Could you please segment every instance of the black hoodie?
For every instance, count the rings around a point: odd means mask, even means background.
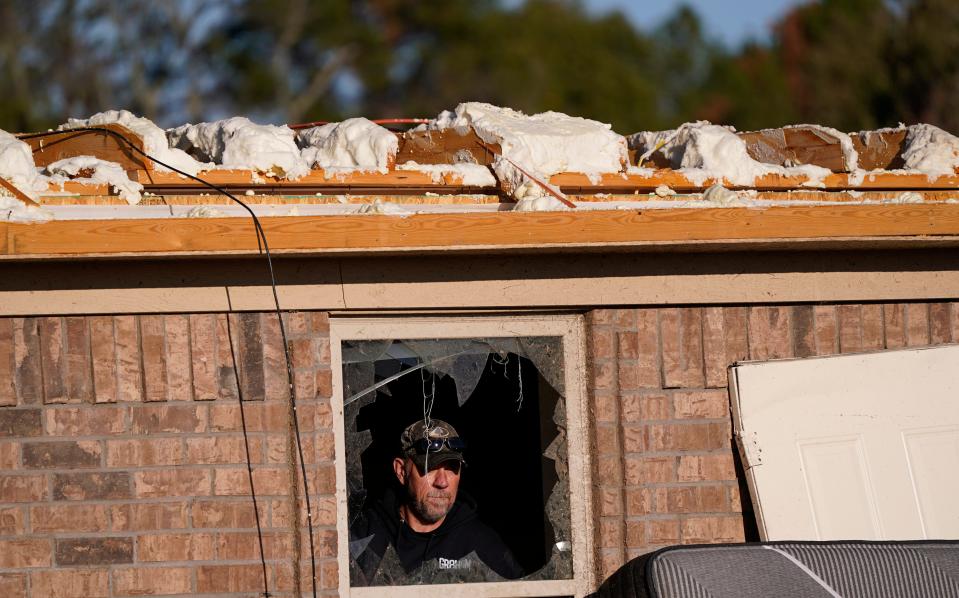
[[[511,579],[522,577],[524,573],[496,532],[478,519],[474,500],[461,492],[441,525],[435,531],[423,533],[412,530],[399,516],[399,505],[393,492],[387,492],[385,496],[364,512],[350,527],[350,552],[364,580],[354,580],[354,584],[361,582],[369,584],[373,581],[389,547],[393,548],[404,571],[410,575],[422,569],[424,574],[429,571],[461,573],[460,577],[475,578],[488,568],[501,577]]]

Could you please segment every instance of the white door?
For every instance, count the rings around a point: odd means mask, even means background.
[[[743,364],[731,367],[730,380],[734,423],[763,540],[904,539],[959,538],[959,345],[932,348]]]

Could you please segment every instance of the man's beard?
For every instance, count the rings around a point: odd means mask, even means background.
[[[413,496],[409,496],[411,505],[420,520],[425,523],[432,524],[441,520],[449,511],[452,506],[451,494],[445,493],[431,493],[419,500]],[[430,501],[431,498],[436,499],[445,499],[445,502],[441,505],[436,501]]]

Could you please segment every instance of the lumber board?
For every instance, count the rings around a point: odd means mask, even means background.
[[[782,166],[802,165],[806,164],[819,166],[835,172],[848,172],[840,142],[837,137],[817,127],[805,125],[762,130],[753,132],[739,133],[739,137],[746,143],[747,151],[752,158],[760,162]]]
[[[118,163],[126,170],[152,170],[153,164],[151,160],[130,149],[128,145],[119,140],[114,136],[101,131],[64,130],[42,137],[23,139],[27,144],[31,146],[35,164],[40,168],[62,159],[80,156],[94,156],[102,160]],[[95,126],[115,131],[140,150],[144,149],[143,140],[136,134],[122,125],[112,123]]]
[[[834,173],[825,177],[820,185],[810,186],[806,176],[765,175],[756,179],[752,185],[737,185],[725,180],[707,179],[701,184],[697,184],[678,171],[660,168],[650,175],[630,174],[602,174],[599,183],[594,183],[583,173],[563,173],[551,176],[550,182],[568,193],[585,192],[631,192],[635,190],[653,190],[660,185],[666,185],[676,191],[691,192],[701,191],[716,183],[735,189],[778,190],[804,189],[839,190],[868,190],[889,189],[916,190],[959,189],[959,176],[955,175],[939,177],[931,181],[925,174],[905,172],[879,172],[866,174],[862,181],[858,181],[851,175],[844,173]]]
[[[863,131],[850,135],[853,145],[859,156],[859,167],[866,170],[877,169],[898,169],[903,167],[904,162],[901,155],[907,131],[903,129],[889,129],[876,131]]]
[[[339,187],[344,185],[357,186],[425,187],[451,185],[462,185],[462,176],[453,173],[441,183],[434,182],[429,173],[404,170],[393,170],[386,173],[371,171],[359,171],[348,173],[327,173],[321,169],[315,169],[303,177],[293,180],[282,179],[248,170],[215,169],[199,173],[197,176],[210,183],[221,186],[232,186],[251,187],[262,186],[291,188],[332,186]],[[181,187],[203,187],[197,181],[169,171],[155,171],[148,173],[137,173],[137,180],[146,186]]]
[[[463,135],[454,129],[441,129],[420,131],[413,130],[404,132],[398,135],[399,145],[395,163],[402,164],[411,161],[421,164],[451,164],[459,162],[470,162],[483,165],[491,165],[496,154],[502,152],[499,144],[485,144],[472,129]]]
[[[261,218],[272,250],[278,253],[366,252],[451,249],[577,247],[670,242],[729,241],[896,237],[928,238],[959,235],[959,204],[839,205],[802,207],[669,209],[526,213],[506,212],[457,214],[422,214],[405,217],[373,215]],[[87,221],[54,221],[42,224],[7,224],[4,256],[18,258],[103,256],[249,254],[258,252],[253,226],[248,218],[170,219]]]
[[[0,176],[0,187],[2,187],[20,201],[27,205],[37,206],[39,204],[28,196],[14,185],[6,180],[4,177]]]

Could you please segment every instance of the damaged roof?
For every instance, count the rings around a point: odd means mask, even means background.
[[[55,131],[15,135],[0,131],[0,224],[5,258],[256,252],[258,246],[247,208],[261,218],[273,250],[282,253],[539,248],[568,249],[600,246],[679,245],[855,239],[953,243],[959,236],[959,137],[925,124],[847,134],[819,125],[798,125],[749,133],[706,122],[687,123],[674,130],[620,135],[604,123],[553,112],[531,115],[480,103],[465,103],[407,131],[395,132],[362,117],[335,123],[283,126],[256,124],[242,117],[165,129],[126,111],[107,111],[85,119],[70,119]]]

